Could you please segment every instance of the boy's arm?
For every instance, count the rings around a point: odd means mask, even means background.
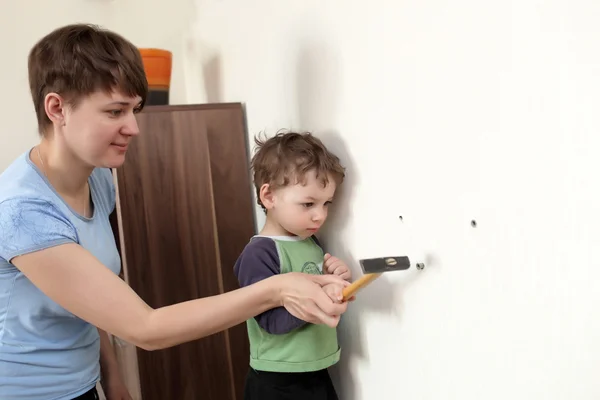
[[[275,242],[271,239],[267,238],[255,238],[246,248],[235,264],[234,271],[241,287],[247,286],[269,277],[280,273],[280,261]],[[285,334],[306,324],[306,322],[293,316],[283,307],[277,307],[256,316],[255,318],[261,328],[271,334]]]

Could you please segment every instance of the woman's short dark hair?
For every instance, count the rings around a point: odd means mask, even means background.
[[[84,24],[72,24],[56,29],[45,36],[34,45],[29,54],[28,61],[29,85],[37,117],[39,133],[43,135],[51,123],[45,111],[44,101],[47,94],[53,92],[59,94],[74,108],[83,97],[100,90],[107,92],[117,90],[128,96],[141,96],[143,105],[147,97],[148,85],[140,52],[132,43],[117,34],[94,25]]]

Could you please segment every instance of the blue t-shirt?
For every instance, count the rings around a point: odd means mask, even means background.
[[[29,150],[12,163],[0,176],[0,400],[67,400],[84,393],[94,387],[100,376],[99,354],[100,342],[97,328],[72,314],[46,296],[25,277],[10,261],[16,256],[67,243],[78,243],[116,274],[120,273],[120,259],[108,217],[115,207],[115,192],[110,169],[95,169],[89,179],[93,209],[92,218],[86,218],[73,211],[58,195],[40,170],[30,161]]]

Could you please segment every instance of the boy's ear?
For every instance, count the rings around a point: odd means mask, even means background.
[[[260,189],[260,199],[263,206],[268,210],[273,208],[274,206],[274,194],[269,184],[263,184]]]

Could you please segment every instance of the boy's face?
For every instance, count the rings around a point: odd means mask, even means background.
[[[268,211],[269,218],[278,223],[283,230],[282,234],[295,235],[304,238],[315,234],[327,219],[328,208],[332,201],[336,190],[336,183],[332,177],[328,176],[328,183],[325,187],[316,176],[316,171],[309,171],[305,177],[305,184],[297,184],[284,187],[267,194],[263,203]]]

